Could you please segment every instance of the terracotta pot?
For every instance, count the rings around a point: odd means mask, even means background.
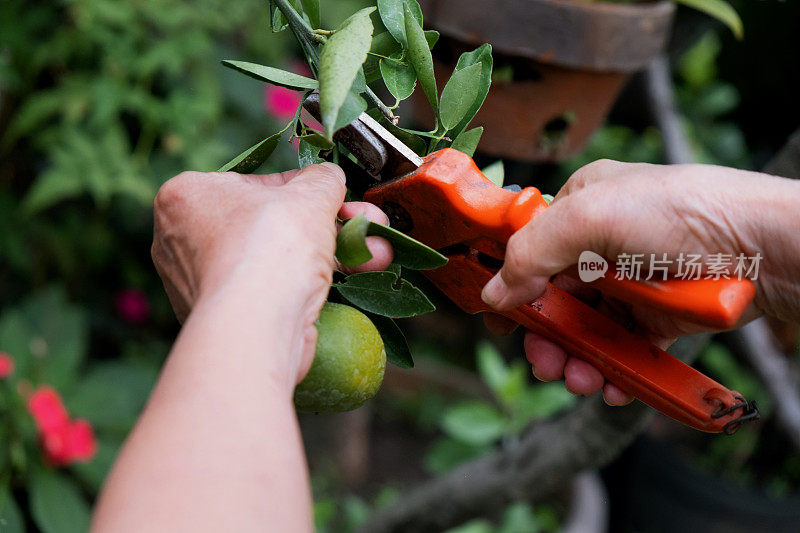
[[[675,7],[671,1],[626,4],[572,0],[421,0],[427,26],[438,29],[443,37],[433,50],[437,77],[444,83],[453,69],[460,53],[474,48],[485,42],[492,43],[496,73],[511,69],[513,78],[494,81],[483,107],[471,125],[485,127],[480,147],[481,153],[527,161],[559,161],[580,150],[597,127],[601,125],[623,86],[632,73],[644,67],[666,44]],[[418,94],[415,100],[415,118],[430,125],[432,121],[426,102]]]

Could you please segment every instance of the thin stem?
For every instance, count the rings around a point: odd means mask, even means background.
[[[335,30],[316,29],[312,31],[317,35],[324,36],[328,36],[333,35],[334,32],[335,34]]]
[[[316,33],[300,15],[288,0],[271,0],[275,5],[284,15],[290,28],[300,43],[312,70],[316,74],[319,56],[315,45],[325,43],[325,37]]]
[[[385,105],[380,99],[372,90],[371,88],[367,87],[365,93],[366,97],[373,102],[373,103],[389,121],[396,125],[400,117],[395,116],[390,108]]]

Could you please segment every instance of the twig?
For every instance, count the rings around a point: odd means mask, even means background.
[[[671,164],[684,164],[694,162],[692,152],[681,122],[681,118],[676,106],[668,60],[665,55],[660,55],[652,60],[648,66],[645,75],[648,106],[656,124],[660,131],[663,139],[666,161]]]
[[[609,514],[607,502],[608,496],[602,480],[596,471],[586,471],[577,475],[573,481],[572,494],[569,512],[562,525],[561,533],[603,533],[607,531]]]

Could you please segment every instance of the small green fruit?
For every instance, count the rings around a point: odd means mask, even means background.
[[[379,332],[367,316],[350,306],[328,302],[324,304],[316,325],[318,332],[315,357],[309,372],[294,391],[294,403],[297,410],[305,412],[339,412],[355,409],[374,396],[382,383],[386,362],[384,345]]]

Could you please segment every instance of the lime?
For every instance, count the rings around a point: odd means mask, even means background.
[[[383,342],[377,329],[367,316],[350,306],[326,302],[316,323],[318,334],[315,357],[309,372],[294,391],[294,402],[297,409],[304,412],[339,412],[355,409],[374,396],[382,383],[386,362],[386,355]]]

